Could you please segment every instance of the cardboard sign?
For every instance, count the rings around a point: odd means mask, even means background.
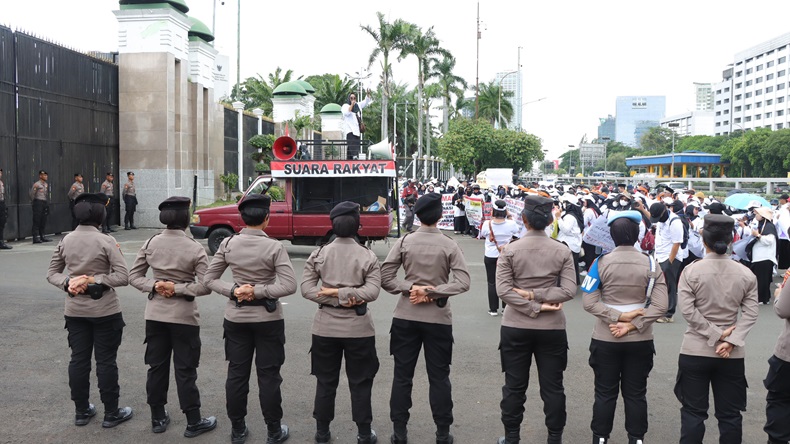
[[[335,161],[271,161],[272,178],[325,177],[346,177],[350,176],[365,177],[396,177],[395,161],[375,160],[350,160],[346,161],[339,160]]]
[[[602,248],[606,252],[614,251],[615,245],[610,233],[609,227],[607,224],[607,217],[603,215],[593,221],[589,228],[587,230],[582,240],[588,244],[598,246]]]
[[[443,208],[442,215],[442,219],[437,223],[437,227],[441,230],[454,230],[454,215],[453,194],[442,194],[442,204]],[[401,225],[405,219],[405,204],[401,203],[399,210]],[[415,214],[413,226],[418,227],[421,225],[418,217]]]

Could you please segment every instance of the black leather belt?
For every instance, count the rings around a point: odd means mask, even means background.
[[[367,303],[363,303],[363,304],[351,306],[352,307],[347,307],[340,305],[336,306],[328,304],[319,304],[319,309],[328,308],[346,310],[354,310],[357,316],[364,316],[367,312]]]

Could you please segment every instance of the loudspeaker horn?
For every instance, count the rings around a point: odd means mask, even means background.
[[[373,160],[393,160],[393,154],[392,147],[390,146],[388,138],[385,139],[375,144],[368,147],[368,159]]]
[[[282,160],[289,160],[293,158],[296,153],[297,149],[297,145],[295,140],[288,136],[282,136],[275,140],[272,148],[273,154],[277,159]]]

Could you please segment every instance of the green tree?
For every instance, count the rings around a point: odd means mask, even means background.
[[[308,76],[305,80],[313,86],[315,90],[314,96],[316,100],[315,105],[316,112],[320,111],[326,104],[334,103],[340,105],[346,102],[349,94],[354,91],[354,82],[346,77],[341,78],[338,74],[324,74],[319,76],[319,75]]]
[[[642,155],[663,154],[671,152],[672,148],[672,139],[674,131],[668,128],[660,127],[651,127],[647,132],[643,134],[640,141],[640,145],[643,151],[647,151]],[[676,151],[677,153],[677,145],[681,139],[678,135],[675,136]]]
[[[765,171],[761,164],[763,160],[761,152],[772,132],[770,129],[762,128],[757,129],[748,131],[728,143],[728,149],[726,153],[722,153],[722,161],[729,161],[731,166],[727,169],[730,176],[737,177],[756,177]]]
[[[411,32],[412,25],[400,19],[398,19],[391,23],[386,21],[383,13],[377,11],[378,25],[378,29],[367,25],[360,28],[369,34],[374,40],[375,44],[374,48],[369,57],[368,67],[372,66],[377,59],[381,58],[382,76],[381,88],[379,89],[381,106],[381,135],[388,136],[388,101],[390,94],[390,81],[391,73],[390,56],[400,53],[406,40]]]
[[[513,116],[513,108],[510,102],[504,99],[513,96],[512,91],[503,92],[500,86],[493,81],[487,84],[480,84],[480,91],[478,97],[478,117],[487,120],[490,124],[495,125],[499,115],[501,105],[501,120],[498,126],[503,129]]]
[[[449,129],[449,122],[451,114],[452,95],[454,95],[463,101],[463,93],[468,87],[467,82],[461,77],[454,74],[456,62],[455,57],[448,53],[440,59],[434,58],[430,59],[431,67],[428,78],[436,78],[441,88],[440,92],[443,100],[442,109],[443,113],[442,128],[442,133],[446,134]]]
[[[409,157],[414,147],[417,133],[417,122],[416,89],[411,89],[405,84],[398,84],[393,82],[390,86],[390,106],[394,108],[397,102],[397,122],[395,122],[395,115],[390,112],[388,126],[392,131],[393,135],[397,130],[398,156],[403,156],[404,147],[407,147]],[[375,143],[383,139],[380,132],[382,111],[382,104],[381,100],[376,100],[364,110],[364,118],[367,128],[364,138]],[[403,131],[408,123],[408,131]],[[402,105],[409,101],[409,106]],[[404,140],[407,133],[409,140]],[[408,119],[405,117],[408,109]]]
[[[429,59],[433,56],[440,55],[449,55],[448,52],[439,46],[439,41],[431,26],[424,34],[421,29],[415,25],[412,25],[408,37],[404,40],[403,49],[399,60],[409,55],[413,55],[417,58],[418,64],[418,70],[417,95],[418,103],[423,104],[423,92],[425,81],[429,68]],[[417,140],[418,152],[422,152],[423,142],[423,123],[424,115],[428,113],[421,107],[418,116],[418,131]]]
[[[273,107],[271,100],[273,90],[278,86],[283,83],[291,81],[293,71],[289,69],[283,73],[282,68],[277,67],[275,72],[268,74],[266,79],[259,74],[255,77],[248,77],[238,88],[234,86],[231,96],[232,97],[225,102],[229,104],[237,100],[243,102],[247,111],[256,108],[261,108],[266,116],[271,116]]]

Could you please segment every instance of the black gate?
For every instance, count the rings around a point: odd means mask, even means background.
[[[119,182],[118,159],[119,142],[118,125],[118,66],[22,33],[0,27],[0,165],[4,165],[9,210],[9,222],[5,232],[5,238],[20,238],[31,236],[32,212],[28,191],[38,178],[38,171],[43,169],[49,173],[50,197],[50,214],[46,228],[47,233],[56,233],[70,230],[71,219],[67,194],[75,173],[83,174],[86,191],[98,192],[107,172],[113,172]],[[116,182],[116,198],[120,184]]]
[[[224,158],[225,172],[222,174],[234,173],[238,175],[238,111],[224,107]],[[258,175],[255,172],[255,163],[251,158],[252,153],[258,150],[248,143],[249,139],[258,134],[258,117],[243,114],[243,152],[244,156],[243,165],[244,184],[245,188]],[[274,134],[274,124],[265,119],[262,122],[262,134]]]

